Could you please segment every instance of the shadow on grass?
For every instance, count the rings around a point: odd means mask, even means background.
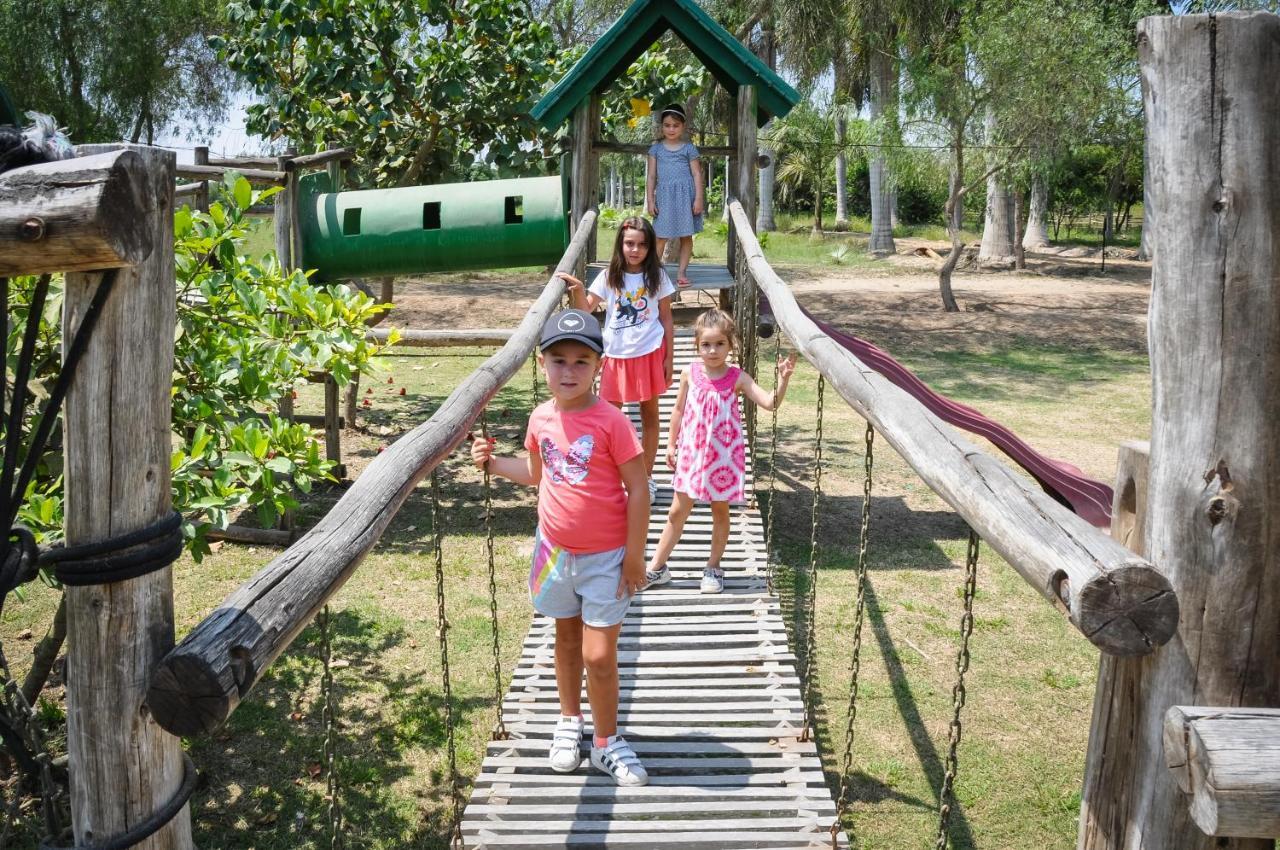
[[[313,624],[304,630],[222,728],[209,737],[192,742],[191,752],[202,772],[202,784],[192,802],[194,838],[199,846],[266,849],[328,846],[330,811],[323,754],[326,730],[319,684],[321,673],[319,628]],[[339,803],[347,846],[398,846],[409,836],[407,847],[448,847],[448,800],[452,784],[443,765],[430,769],[419,801],[391,791],[395,782],[420,772],[408,759],[410,749],[441,749],[448,743],[444,698],[437,684],[387,668],[383,661],[386,651],[407,640],[404,630],[388,628],[350,609],[332,614],[333,657],[340,660],[334,674],[338,708],[335,722]],[[492,697],[453,698],[455,726],[470,723],[469,714],[493,711]],[[359,696],[361,681],[379,681],[389,692],[381,704]]]

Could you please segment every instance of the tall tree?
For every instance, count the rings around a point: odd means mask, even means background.
[[[249,130],[315,149],[334,139],[356,148],[360,159],[369,164],[366,179],[377,185],[405,185],[462,176],[478,158],[502,172],[523,173],[543,160],[539,131],[528,112],[556,71],[555,46],[549,26],[535,18],[524,0],[458,0],[448,3],[420,0],[389,4],[375,0],[233,0],[228,5],[228,36],[217,42],[230,66],[243,75],[263,101],[249,108]]]
[[[178,120],[186,126],[214,124],[226,116],[226,93],[234,87],[233,73],[221,62],[206,40],[219,30],[221,3],[187,0],[0,0],[0,74],[19,108],[50,113],[66,128],[73,142],[150,141]]]

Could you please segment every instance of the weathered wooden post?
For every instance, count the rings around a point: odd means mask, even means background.
[[[200,181],[200,188],[193,199],[192,205],[197,211],[207,212],[210,204],[209,181]],[[204,166],[209,165],[209,148],[205,146],[196,146],[193,152],[193,164]]]
[[[144,214],[152,235],[153,249],[141,264],[121,269],[71,385],[65,404],[66,536],[69,545],[103,540],[147,527],[170,515],[171,394],[176,293],[173,242],[174,154],[157,148],[135,147],[149,176]],[[174,645],[172,568],[167,567],[136,578],[105,584],[66,588],[69,644],[67,667],[68,740],[74,834],[77,845],[104,841],[133,827],[172,799],[185,774],[181,742],[155,724],[144,704],[150,671]],[[64,341],[69,341],[80,323],[101,276],[97,274],[67,274],[63,313]],[[188,810],[185,806],[172,821],[135,847],[152,850],[193,847]],[[118,147],[81,147],[81,153],[104,152]]]
[[[1161,724],[1172,705],[1280,706],[1280,522],[1280,321],[1280,162],[1275,153],[1280,126],[1274,83],[1280,76],[1280,16],[1256,13],[1149,18],[1138,26],[1153,196],[1158,207],[1150,327],[1154,403],[1145,553],[1164,570],[1178,597],[1181,617],[1174,639],[1144,659],[1104,659],[1099,678],[1083,796],[1078,847],[1084,850],[1107,848],[1271,850],[1271,839],[1211,838],[1198,828],[1164,758]]]
[[[570,230],[574,233],[588,211],[595,208],[598,202],[597,191],[599,164],[599,153],[593,148],[599,134],[600,120],[600,96],[594,92],[574,109],[572,125],[572,153],[571,212]],[[597,236],[594,232],[589,236],[585,251],[578,259],[573,274],[585,280],[587,264],[594,261],[596,257]]]

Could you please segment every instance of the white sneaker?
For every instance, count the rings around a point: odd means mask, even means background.
[[[649,500],[651,505],[656,501],[657,491],[657,485],[655,479],[649,478],[647,482],[649,496]]]
[[[549,753],[549,761],[553,770],[560,773],[571,773],[577,770],[581,763],[580,745],[582,736],[583,720],[581,716],[571,717],[562,716],[555,727]]]
[[[641,592],[652,586],[669,583],[672,577],[668,567],[665,563],[656,570],[646,570],[644,582],[639,589]]]
[[[708,567],[704,569],[700,584],[700,592],[704,594],[715,594],[723,591],[724,583],[724,576],[723,569]]]
[[[592,765],[601,771],[612,776],[619,786],[641,786],[647,784],[648,776],[646,771],[631,746],[619,735],[609,737],[606,747],[592,746],[590,757]]]

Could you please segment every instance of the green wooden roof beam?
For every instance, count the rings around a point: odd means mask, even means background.
[[[533,108],[532,116],[548,129],[555,129],[570,117],[576,107],[595,93],[602,92],[621,76],[631,64],[668,30],[673,31],[723,86],[735,96],[741,85],[753,85],[757,90],[758,122],[761,126],[771,117],[784,117],[800,100],[798,93],[711,17],[692,0],[636,0],[609,29]]]

